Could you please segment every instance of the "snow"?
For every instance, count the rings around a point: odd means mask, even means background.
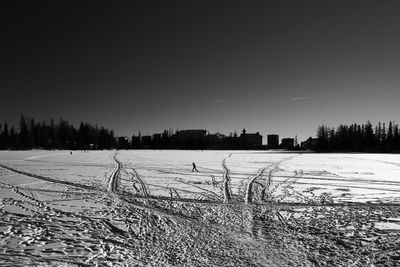
[[[184,200],[188,204],[186,212],[193,212],[191,204],[198,200],[211,201],[212,205],[203,207],[205,221],[208,215],[213,221],[221,220],[221,226],[228,217],[235,218],[232,212],[224,213],[230,206],[219,205],[223,203],[222,183],[224,176],[223,160],[229,170],[230,184],[233,195],[232,203],[240,214],[251,227],[255,217],[249,213],[245,204],[245,191],[250,180],[256,183],[251,200],[267,209],[275,203],[278,208],[292,203],[300,206],[291,210],[281,210],[282,216],[291,223],[315,216],[313,223],[326,220],[329,226],[335,223],[329,219],[332,214],[343,216],[339,225],[347,225],[353,208],[347,204],[359,204],[359,221],[369,215],[369,207],[375,212],[371,219],[376,221],[376,229],[383,231],[396,231],[400,230],[398,217],[387,217],[390,210],[375,206],[383,204],[389,205],[400,204],[400,154],[323,154],[274,151],[195,151],[167,150],[77,151],[33,151],[0,151],[0,255],[15,254],[36,258],[61,255],[59,259],[70,261],[80,256],[78,263],[92,263],[104,265],[113,260],[122,262],[134,258],[132,249],[138,247],[132,243],[131,247],[123,246],[127,235],[134,240],[135,235],[145,234],[142,221],[149,219],[148,223],[164,223],[166,228],[182,226],[187,231],[201,225],[191,225],[190,220],[175,224],[159,215],[160,210],[176,207],[174,212],[181,210]],[[266,199],[256,198],[261,185],[266,189]],[[354,236],[355,222],[350,222],[351,229],[346,229],[346,235]],[[193,161],[200,172],[192,172]],[[236,233],[238,240],[245,240],[243,235]],[[365,224],[372,228],[372,222],[366,219]],[[149,252],[157,244],[151,242]],[[147,210],[154,212],[152,216],[146,215]],[[274,216],[272,211],[262,216]],[[183,200],[172,203],[172,199]],[[5,262],[0,256],[0,264]],[[145,198],[145,192],[151,197]],[[177,236],[171,235],[173,241]]]
[[[197,183],[208,190],[218,191],[212,188],[211,181],[211,174],[220,182],[223,174],[222,161],[225,157],[230,172],[232,189],[236,193],[260,169],[278,166],[273,172],[271,188],[275,188],[274,194],[278,197],[286,186],[290,186],[297,192],[304,194],[311,190],[315,194],[320,195],[324,193],[330,194],[336,201],[377,202],[399,202],[400,198],[400,171],[400,155],[386,154],[330,154],[292,153],[261,151],[165,151],[139,150],[137,151],[119,151],[118,158],[129,168],[134,168],[146,182],[154,194],[167,194],[166,187],[173,187],[177,189],[190,191],[199,192],[194,186],[183,184],[181,180],[192,183]],[[192,162],[196,163],[199,173],[191,172]]]
[[[212,191],[219,195],[220,189],[212,184],[212,176],[220,183],[223,179],[222,161],[226,158],[226,164],[230,171],[231,185],[234,194],[242,190],[251,177],[255,175],[259,169],[277,167],[272,172],[272,179],[270,187],[275,197],[290,200],[282,196],[286,188],[307,196],[311,194],[315,195],[328,194],[336,201],[357,202],[400,202],[400,155],[392,154],[334,154],[290,153],[270,151],[190,151],[170,150],[166,151],[146,150],[126,150],[118,152],[117,158],[122,162],[126,172],[122,174],[121,186],[132,191],[131,180],[134,169],[140,176],[148,188],[151,195],[160,196],[170,196],[170,188],[175,188],[181,197],[200,197],[202,192]],[[76,150],[70,155],[69,151],[48,151],[35,150],[31,151],[0,151],[0,162],[16,169],[64,181],[70,181],[83,184],[92,185],[105,188],[107,177],[115,166],[112,157],[116,151],[92,151],[85,153]],[[39,189],[54,188],[52,183],[13,173],[7,170],[0,169],[0,181],[23,188]],[[192,162],[196,163],[199,172],[192,172]]]

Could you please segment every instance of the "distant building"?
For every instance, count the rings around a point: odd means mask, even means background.
[[[282,148],[290,150],[294,148],[294,138],[283,138],[281,144],[281,148]]]
[[[305,150],[315,150],[316,147],[318,142],[318,138],[314,138],[310,137],[306,140],[307,141],[301,142],[301,148]]]
[[[160,133],[155,133],[154,135],[153,133],[152,140],[152,147],[155,148],[160,148],[162,144],[162,134]]]
[[[134,148],[140,148],[141,144],[141,138],[142,137],[133,135],[132,138],[131,143],[131,147]]]
[[[183,140],[188,139],[200,139],[205,137],[208,131],[200,129],[199,130],[195,129],[197,130],[182,130],[177,132],[176,135],[179,138]]]
[[[279,135],[273,134],[269,134],[271,135],[267,135],[267,142],[268,148],[278,148],[279,146]]]
[[[199,149],[203,149],[205,145],[207,131],[206,130],[198,129],[195,129],[191,130],[185,130],[177,131],[173,139],[174,143],[176,144],[178,148],[186,148]]]
[[[142,136],[141,139],[142,146],[145,148],[149,148],[151,146],[152,142],[152,137],[149,135],[145,136]]]
[[[256,148],[260,148],[262,145],[262,135],[259,134],[259,132],[253,133],[246,133],[246,131],[247,130],[243,129],[242,133],[239,138],[240,142],[240,147],[243,148],[249,149]]]
[[[220,147],[222,142],[226,136],[222,134],[218,133],[214,134],[210,134],[206,135],[206,140],[207,148],[212,149],[216,149]]]

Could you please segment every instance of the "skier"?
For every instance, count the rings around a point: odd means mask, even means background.
[[[196,165],[193,161],[192,166],[193,164],[192,172],[196,171],[197,173],[198,171],[196,167]]]

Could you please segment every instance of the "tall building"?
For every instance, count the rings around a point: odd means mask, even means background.
[[[253,133],[246,133],[246,131],[244,128],[240,137],[240,147],[245,149],[258,148],[262,146],[262,135],[259,134],[259,132]]]
[[[273,134],[269,134],[271,135],[267,135],[267,142],[268,148],[278,148],[279,146],[279,135]]]

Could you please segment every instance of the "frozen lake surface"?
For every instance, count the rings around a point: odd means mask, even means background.
[[[10,263],[11,257],[16,263],[52,265],[63,263],[71,266],[84,264],[117,265],[227,265],[228,258],[234,266],[258,265],[270,266],[295,264],[312,267],[313,261],[332,260],[332,267],[372,263],[379,266],[380,256],[376,256],[377,251],[381,252],[384,264],[400,264],[400,257],[396,250],[385,252],[381,248],[398,246],[400,190],[400,154],[334,154],[297,153],[278,151],[184,151],[170,150],[72,151],[33,151],[0,151],[0,264]],[[317,243],[329,243],[331,252]],[[198,172],[192,172],[192,162],[197,166]],[[325,241],[324,235],[334,236],[338,236]],[[199,245],[197,239],[206,240]],[[279,232],[280,240],[273,234]],[[275,245],[271,246],[271,238]]]
[[[182,195],[193,197],[189,192],[199,192],[192,186],[181,182],[211,184],[206,188],[211,190],[212,175],[218,181],[222,181],[224,170],[221,163],[226,158],[226,166],[230,169],[231,185],[234,194],[243,189],[248,181],[261,169],[266,168],[267,170],[259,180],[268,179],[269,171],[273,171],[269,187],[274,198],[283,201],[307,201],[307,198],[329,194],[335,201],[380,202],[400,202],[400,155],[370,154],[332,154],[294,153],[254,151],[122,151],[117,155],[128,167],[135,168],[146,181],[151,191],[156,195],[166,193],[164,186],[182,190]],[[192,173],[192,162],[196,163],[199,172]],[[290,197],[287,193],[283,191],[289,191]]]
[[[135,170],[145,182],[150,194],[157,196],[164,195],[169,196],[170,192],[169,188],[176,189],[181,197],[190,198],[199,198],[207,190],[218,192],[212,182],[219,182],[223,181],[224,169],[221,164],[225,158],[226,166],[230,171],[231,185],[234,195],[243,190],[249,180],[260,170],[267,168],[260,180],[267,180],[270,173],[269,189],[274,198],[283,201],[305,202],[308,197],[328,195],[335,201],[380,202],[400,203],[400,155],[395,154],[326,154],[271,152],[267,151],[174,151],[130,150],[118,152],[118,158],[125,167],[121,183],[122,187],[127,190],[132,190],[129,172]],[[72,155],[67,151],[2,151],[0,155],[0,163],[24,171],[57,179],[102,187],[107,178],[107,174],[114,168],[113,151],[92,151],[85,153],[74,151]],[[0,175],[3,182],[22,187],[31,187],[38,182],[24,184],[25,177],[16,178],[14,173],[2,169]],[[192,172],[192,162],[195,163],[199,172]]]

